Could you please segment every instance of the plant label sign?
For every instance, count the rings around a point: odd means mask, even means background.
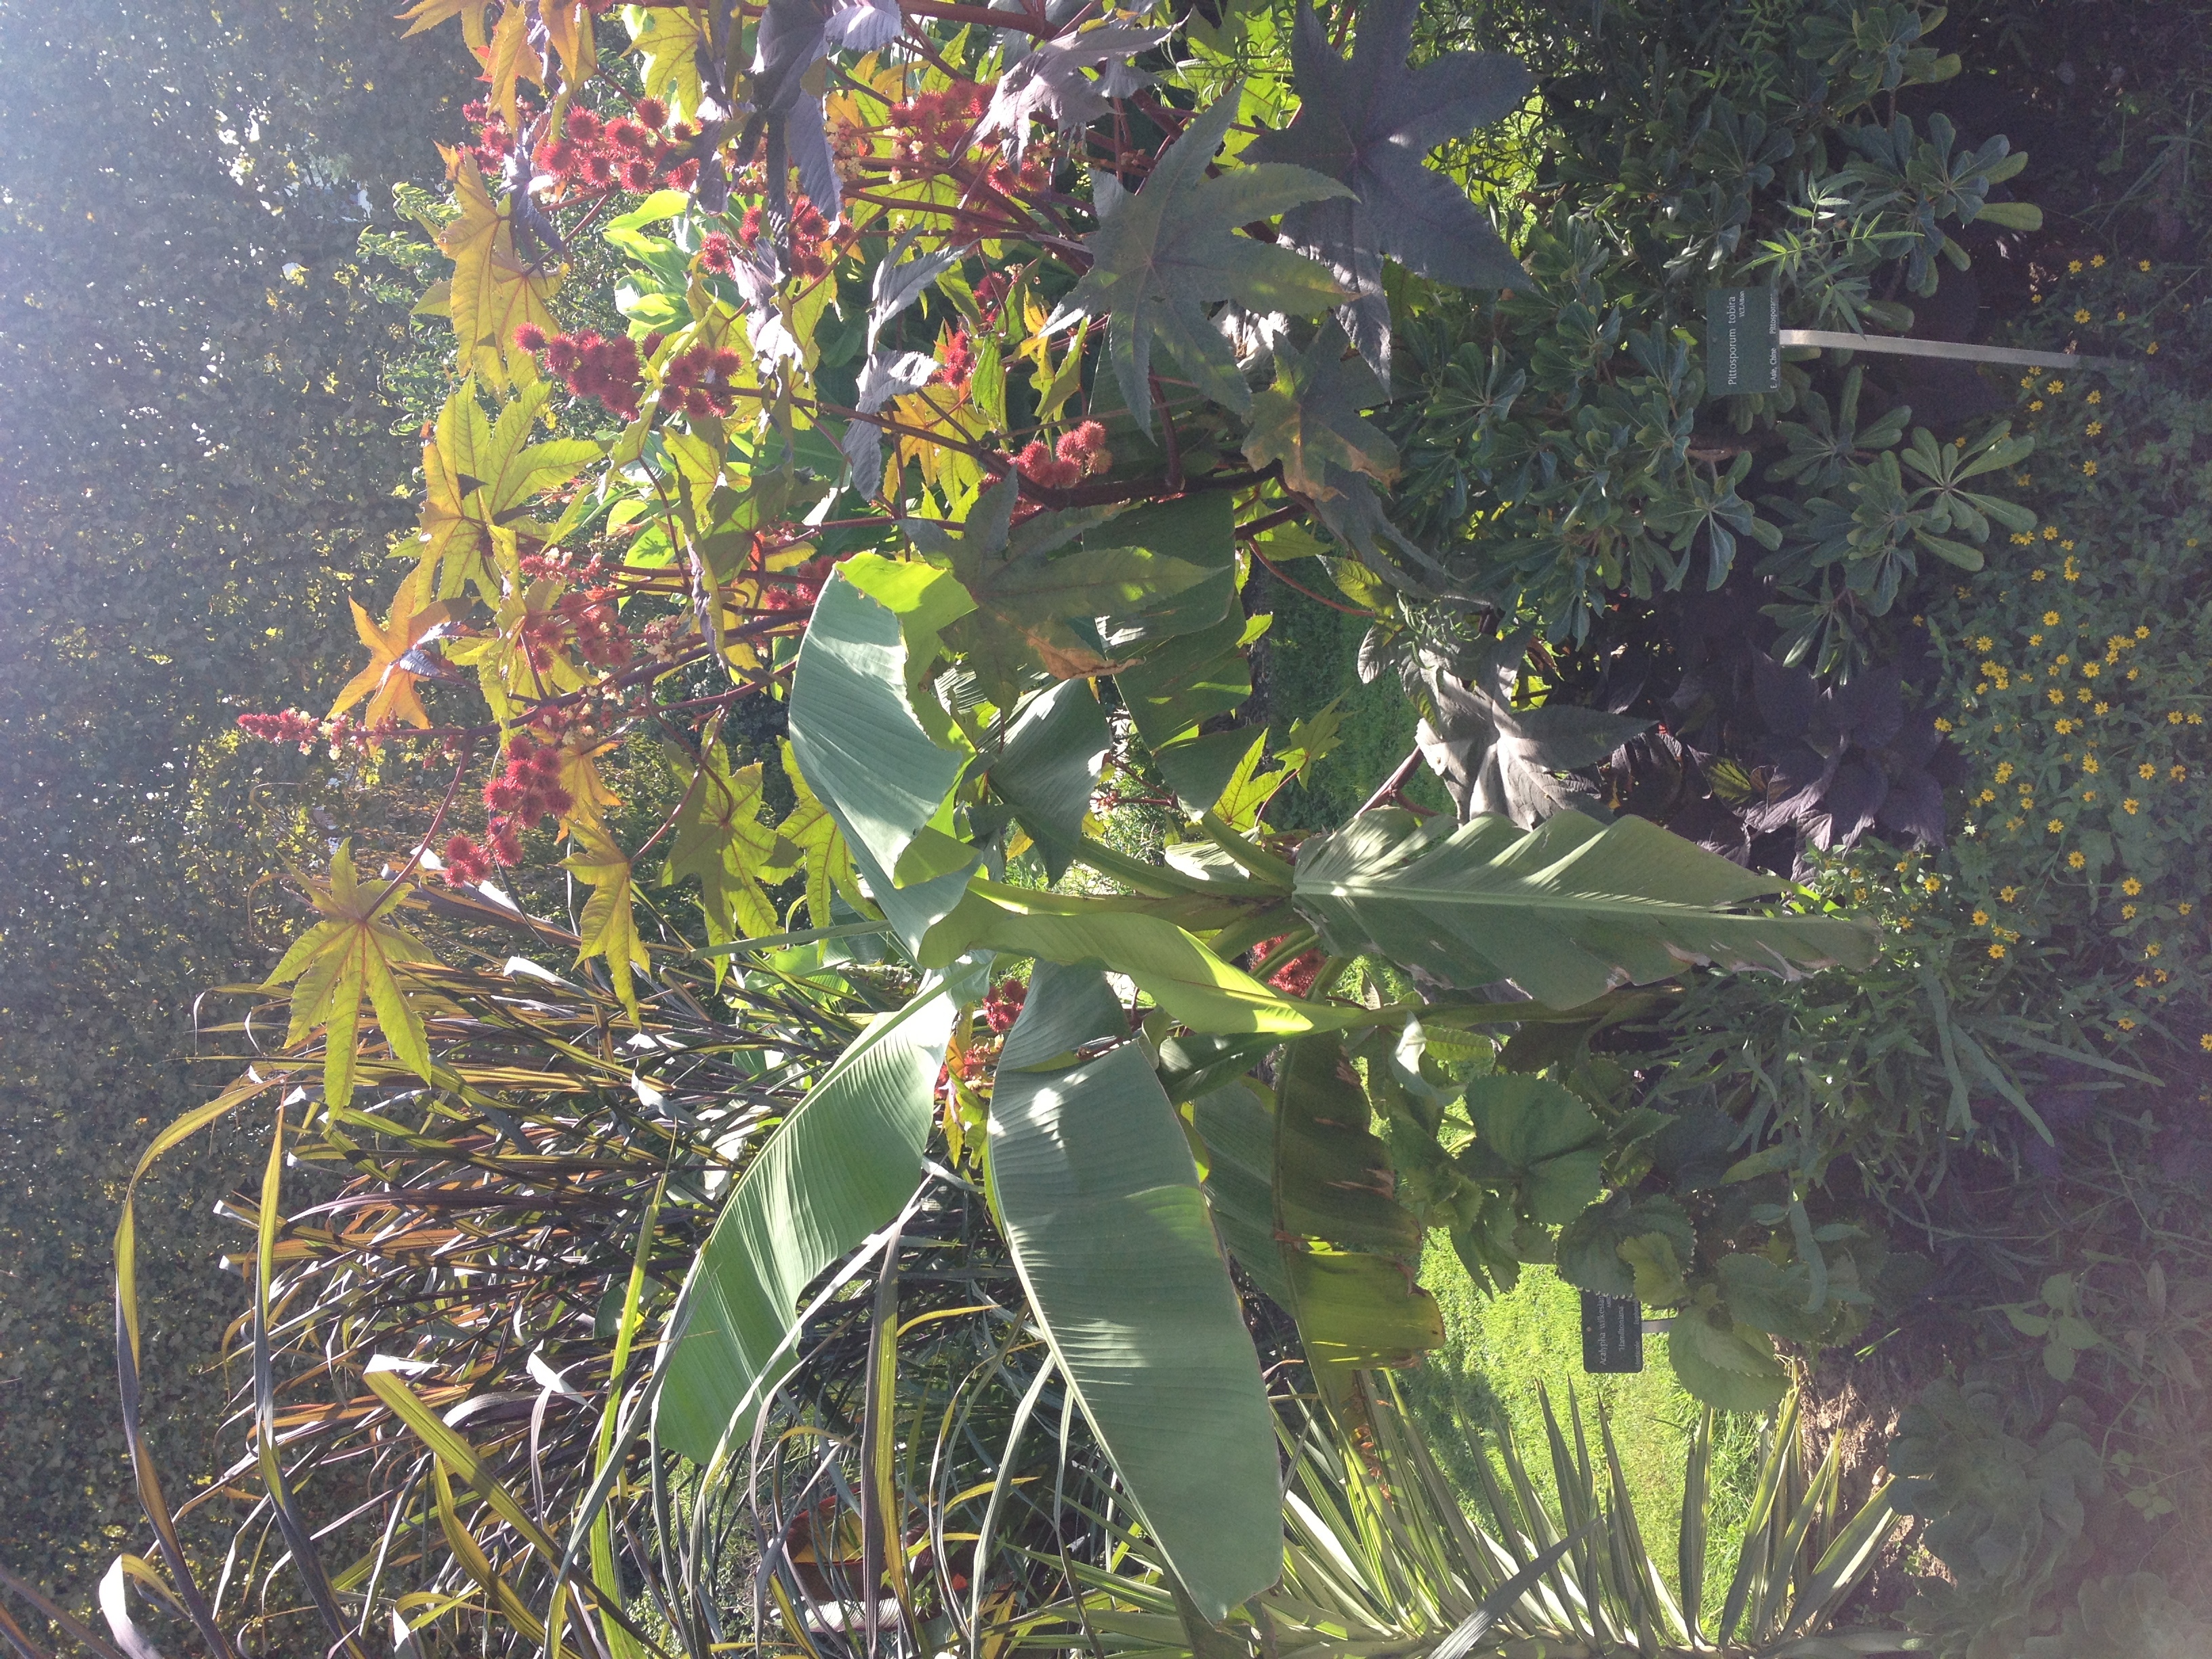
[[[1769,394],[1779,389],[1781,335],[1778,295],[1771,287],[1714,289],[1708,295],[1706,385],[1710,394]]]
[[[1636,1373],[1644,1370],[1643,1324],[1640,1304],[1637,1299],[1584,1291],[1581,1293],[1581,1322],[1583,1370],[1587,1373]]]

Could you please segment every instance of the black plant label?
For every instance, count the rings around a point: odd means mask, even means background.
[[[1583,1370],[1588,1373],[1635,1373],[1644,1370],[1643,1325],[1640,1304],[1637,1299],[1585,1291],[1581,1292],[1581,1320]]]
[[[1778,297],[1771,287],[1714,289],[1708,295],[1706,391],[1714,395],[1771,393],[1779,390],[1780,330]]]

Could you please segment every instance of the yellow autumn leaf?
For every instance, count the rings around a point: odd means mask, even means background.
[[[778,918],[757,878],[775,851],[777,833],[763,822],[763,765],[758,762],[732,770],[716,731],[710,729],[702,740],[703,757],[676,819],[674,844],[662,877],[666,884],[696,877],[709,944],[717,945],[775,932]]]
[[[366,995],[392,1055],[428,1081],[431,1069],[423,1022],[398,982],[398,970],[407,963],[434,963],[434,954],[420,939],[393,924],[394,917],[412,902],[411,887],[403,882],[363,883],[357,877],[349,843],[342,843],[333,858],[327,885],[302,882],[321,920],[292,945],[263,986],[266,990],[292,986],[287,1047],[296,1047],[319,1028],[325,1032],[325,1091],[329,1105],[342,1109],[350,1103],[358,1048],[361,1002]]]
[[[541,0],[540,10],[550,45],[561,60],[567,85],[571,91],[582,87],[597,70],[597,55],[592,13],[586,0]]]
[[[411,24],[404,33],[407,37],[429,29],[455,16],[460,19],[466,44],[472,52],[481,52],[487,48],[488,41],[483,20],[488,0],[420,0],[413,7],[399,15],[399,20]]]
[[[410,587],[402,586],[386,623],[380,627],[356,601],[350,604],[358,637],[371,653],[371,660],[343,687],[330,712],[334,718],[365,698],[368,700],[362,723],[374,728],[389,717],[403,720],[420,729],[431,724],[415,689],[418,675],[403,665],[424,635],[449,617],[448,607],[436,603],[410,610]]]
[[[495,391],[504,393],[512,380],[528,385],[538,379],[534,360],[514,343],[514,331],[527,323],[552,334],[561,331],[549,305],[560,283],[560,274],[523,262],[514,250],[510,217],[492,198],[473,155],[464,150],[444,151],[460,214],[439,233],[439,249],[455,262],[448,300],[462,374],[476,373]]]
[[[828,811],[815,796],[799,771],[787,738],[781,747],[783,767],[797,798],[793,809],[775,830],[774,849],[756,873],[763,882],[779,882],[804,867],[807,877],[806,900],[809,916],[816,927],[832,926],[831,890],[833,884],[857,909],[861,901],[852,855]]]
[[[491,90],[487,101],[499,112],[511,131],[519,131],[521,124],[517,106],[519,81],[526,78],[544,90],[546,69],[528,39],[529,9],[520,0],[505,0],[505,7],[492,33],[489,48],[479,52]]]
[[[630,860],[600,825],[580,822],[575,825],[574,842],[578,849],[562,866],[593,889],[579,921],[580,965],[595,956],[605,959],[613,989],[635,1023],[640,1015],[633,969],[650,970],[649,955],[637,932],[634,907],[634,878]]]
[[[467,379],[447,398],[423,454],[426,495],[416,540],[398,550],[413,553],[420,562],[411,585],[416,601],[458,597],[472,580],[489,603],[501,603],[503,576],[514,578],[511,544],[503,568],[498,555],[512,538],[504,534],[534,498],[564,483],[601,456],[600,446],[584,439],[558,439],[532,446],[527,441],[552,389],[540,380],[503,407],[496,423],[485,417],[473,379]]]
[[[671,6],[629,13],[633,52],[643,59],[640,76],[644,94],[667,103],[675,118],[696,121],[704,94],[697,64],[697,53],[705,44],[696,22],[688,10]]]

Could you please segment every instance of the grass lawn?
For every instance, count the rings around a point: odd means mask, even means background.
[[[1538,1490],[1550,1501],[1557,1498],[1539,1397],[1547,1391],[1563,1421],[1571,1394],[1588,1413],[1593,1454],[1597,1455],[1595,1414],[1600,1405],[1609,1417],[1643,1535],[1674,1583],[1685,1461],[1700,1407],[1679,1385],[1667,1360],[1665,1337],[1646,1337],[1646,1370],[1635,1375],[1592,1376],[1582,1372],[1579,1294],[1547,1267],[1527,1267],[1516,1290],[1495,1299],[1480,1295],[1448,1247],[1425,1251],[1420,1279],[1442,1305],[1448,1344],[1404,1379],[1405,1390],[1440,1462],[1464,1494],[1473,1490],[1471,1458],[1480,1431],[1510,1431]],[[1716,1419],[1705,1598],[1708,1613],[1717,1608],[1732,1571],[1756,1470],[1758,1418],[1736,1413]]]

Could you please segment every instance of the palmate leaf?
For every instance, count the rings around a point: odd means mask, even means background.
[[[1331,319],[1303,354],[1284,342],[1274,348],[1275,372],[1273,384],[1255,394],[1244,455],[1255,469],[1279,460],[1285,485],[1318,502],[1340,495],[1357,472],[1387,484],[1399,474],[1399,453],[1386,434],[1361,416],[1360,410],[1386,401],[1387,394],[1372,372],[1356,357],[1346,357],[1347,343],[1341,327]]]
[[[505,392],[512,379],[529,383],[538,377],[534,360],[514,343],[514,330],[528,323],[551,335],[561,331],[549,303],[560,285],[560,276],[520,258],[514,249],[510,217],[493,199],[472,154],[459,149],[447,152],[449,171],[460,214],[439,234],[438,248],[455,263],[450,289],[450,314],[456,337],[459,372],[477,374],[496,391]],[[522,8],[517,6],[509,14],[520,18]]]
[[[1350,194],[1345,186],[1299,167],[1243,165],[1208,179],[1205,172],[1237,112],[1237,93],[1234,86],[1186,127],[1134,193],[1127,192],[1103,168],[1095,175],[1099,227],[1086,240],[1091,267],[1045,326],[1051,333],[1088,316],[1109,319],[1109,352],[1126,405],[1144,433],[1152,432],[1150,377],[1156,337],[1200,392],[1242,415],[1252,399],[1231,347],[1208,316],[1208,305],[1233,299],[1256,311],[1312,315],[1345,296],[1322,268],[1290,249],[1235,234],[1236,228],[1304,204]]]
[[[854,878],[854,858],[832,817],[808,785],[786,738],[781,751],[785,775],[797,797],[792,812],[775,828],[771,854],[755,872],[762,882],[780,881],[804,869],[806,878],[806,906],[814,927],[833,926],[831,896],[833,886],[857,908],[861,898]]]
[[[360,881],[347,842],[333,855],[327,886],[306,884],[308,897],[322,919],[291,945],[264,985],[267,989],[292,986],[287,1046],[296,1046],[319,1027],[325,1030],[325,1095],[331,1105],[342,1109],[351,1103],[362,999],[367,995],[392,1055],[428,1080],[431,1066],[423,1022],[400,985],[397,970],[409,963],[435,961],[427,945],[392,923],[411,893],[405,883]]]
[[[637,933],[634,910],[634,875],[630,860],[598,823],[577,822],[573,826],[577,850],[561,865],[593,889],[579,921],[579,964],[595,956],[605,958],[612,989],[635,1022],[639,1013],[633,969],[649,969],[649,956]]]
[[[696,876],[700,884],[700,903],[710,945],[774,933],[777,926],[776,912],[762,887],[760,876],[775,854],[778,833],[761,821],[763,768],[758,761],[733,771],[715,731],[706,733],[698,771],[674,822],[674,842],[662,877],[665,883]]]
[[[1297,165],[1349,186],[1346,198],[1297,207],[1285,215],[1281,229],[1287,242],[1316,253],[1357,296],[1339,313],[1355,345],[1389,385],[1389,311],[1380,277],[1386,256],[1430,279],[1462,286],[1510,287],[1527,280],[1503,240],[1456,184],[1424,164],[1431,149],[1504,117],[1527,97],[1532,81],[1520,63],[1505,54],[1446,52],[1415,69],[1407,64],[1419,0],[1376,0],[1364,11],[1352,58],[1340,58],[1310,5],[1302,2],[1291,45],[1300,110],[1286,130],[1261,135],[1244,152],[1248,162]]]
[[[410,589],[402,586],[386,623],[379,626],[356,601],[349,604],[357,635],[371,659],[340,691],[330,714],[335,717],[367,698],[362,723],[374,728],[387,719],[402,720],[421,729],[431,724],[414,687],[420,674],[410,663],[422,638],[448,618],[448,607],[436,603],[410,610]]]
[[[1068,1063],[1085,1044],[1127,1036],[1127,1018],[1101,972],[1040,964],[997,1066],[990,1109],[989,1191],[1024,1285],[1059,1364],[1125,1485],[1130,1500],[1199,1609],[1212,1622],[1273,1582],[1281,1568],[1282,1539],[1273,1416],[1184,1132],[1139,1044],[1127,1040],[1091,1061]]]
[[[397,555],[414,554],[420,562],[410,582],[416,604],[455,598],[472,581],[489,603],[497,606],[507,598],[494,567],[501,556],[513,558],[512,525],[530,501],[568,480],[603,454],[599,445],[584,439],[556,439],[532,445],[528,441],[552,388],[542,380],[529,386],[501,410],[495,422],[487,418],[478,400],[477,380],[471,375],[462,380],[443,405],[422,457],[427,495],[416,538],[395,547]]]
[[[1309,840],[1299,850],[1294,900],[1334,953],[1377,953],[1462,988],[1510,980],[1535,1000],[1557,1007],[1579,1006],[1618,984],[1652,982],[1697,964],[1775,971],[1787,977],[1834,965],[1865,966],[1875,957],[1877,934],[1869,925],[1839,918],[1751,913],[1739,908],[1778,891],[1778,880],[1739,867],[1641,818],[1624,817],[1607,826],[1571,810],[1525,833],[1505,818],[1485,816],[1457,827],[1391,808],[1363,814],[1340,833]]]

